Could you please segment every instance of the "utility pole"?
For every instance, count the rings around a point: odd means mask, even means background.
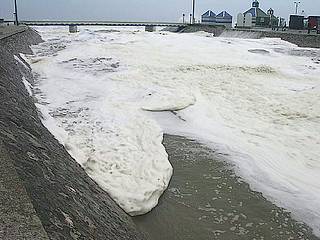
[[[17,25],[18,27],[19,23],[18,18],[17,3],[17,0],[14,0],[14,6],[15,10],[14,14],[15,18],[15,25]]]
[[[298,7],[301,2],[300,1],[296,1],[294,2],[295,6],[295,13],[297,16],[298,12]]]
[[[192,24],[195,24],[195,0],[193,0],[192,7],[192,17],[193,15],[192,20]]]

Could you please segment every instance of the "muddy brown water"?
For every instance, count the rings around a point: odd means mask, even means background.
[[[267,239],[320,239],[312,234],[312,230],[303,223],[295,221],[286,210],[278,207],[265,199],[262,194],[250,190],[249,185],[236,176],[230,165],[224,160],[224,156],[193,140],[177,136],[165,135],[164,144],[169,155],[169,159],[174,168],[174,174],[168,189],[160,200],[158,206],[151,212],[143,216],[135,217],[134,221],[140,230],[146,233],[153,240],[194,240],[225,239],[230,240],[237,239]]]

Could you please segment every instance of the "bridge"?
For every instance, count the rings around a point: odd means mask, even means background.
[[[70,32],[72,32],[72,29],[77,29],[77,26],[134,26],[139,27],[137,26],[142,26],[146,28],[146,31],[154,31],[155,26],[156,27],[173,27],[182,28],[187,26],[188,24],[181,23],[159,22],[134,22],[114,21],[20,21],[19,23],[24,25],[31,26],[69,26]]]
[[[159,22],[134,22],[114,21],[21,21],[18,23],[31,26],[67,26],[71,25],[84,26],[153,26],[158,27],[156,26],[163,27],[180,27],[187,26],[187,24],[179,23]]]

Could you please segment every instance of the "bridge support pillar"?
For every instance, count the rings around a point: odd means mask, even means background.
[[[145,26],[145,31],[148,32],[152,32],[156,31],[156,27],[151,25],[147,26]]]
[[[73,25],[69,25],[69,33],[77,33],[78,32],[78,28],[77,25],[71,24]]]

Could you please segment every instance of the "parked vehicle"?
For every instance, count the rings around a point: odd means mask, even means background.
[[[320,34],[320,16],[309,16],[308,19],[308,33],[310,33],[312,31],[317,31],[317,34]]]

